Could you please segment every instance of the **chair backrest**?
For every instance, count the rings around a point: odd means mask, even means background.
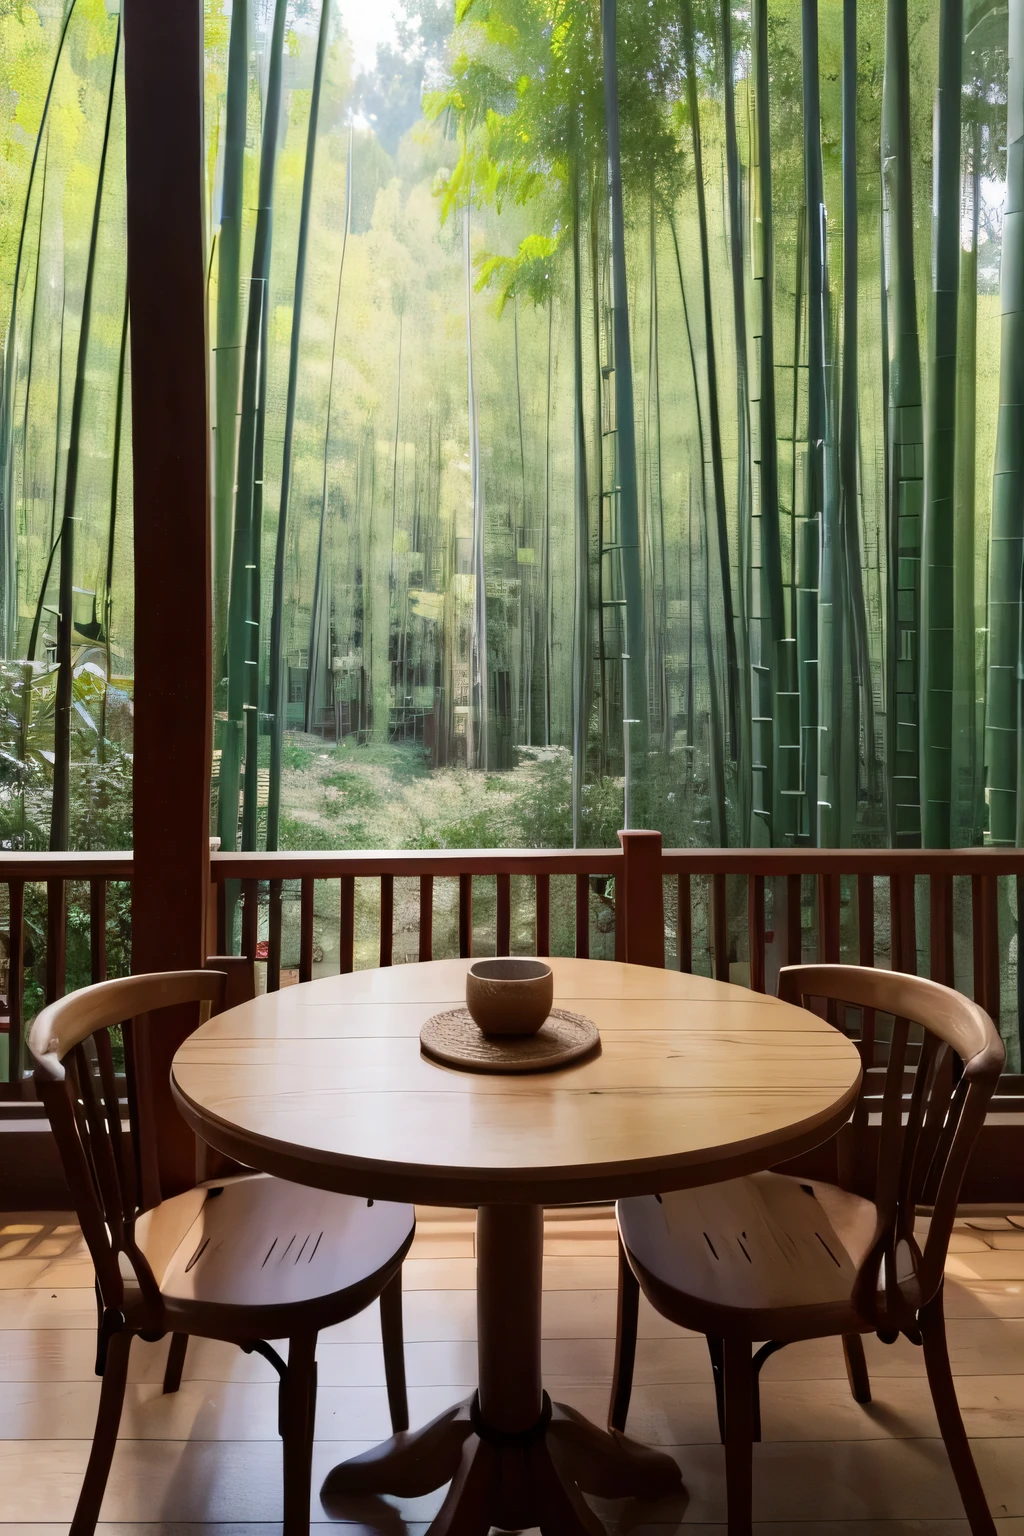
[[[206,970],[140,975],[102,982],[64,997],[45,1008],[34,1021],[28,1042],[35,1061],[35,1085],[47,1112],[80,1223],[94,1263],[104,1307],[119,1308],[124,1294],[119,1254],[127,1254],[147,1302],[159,1306],[159,1291],[148,1264],[133,1240],[136,1214],[160,1200],[154,1144],[130,1087],[133,1081],[144,1081],[151,1015],[166,1008],[202,1004],[198,1017],[223,1009],[226,983],[224,973]],[[121,1027],[127,1066],[128,1125],[126,1129],[109,1032]]]
[[[874,1241],[861,1264],[854,1292],[855,1305],[866,1319],[881,1329],[913,1328],[916,1309],[932,1298],[939,1288],[964,1173],[1005,1060],[1003,1044],[987,1012],[961,994],[929,979],[865,967],[838,965],[800,965],[780,971],[779,997],[796,1004],[812,997],[862,1010],[859,1046],[864,1070],[859,1097],[845,1135],[853,1144],[854,1161],[864,1166],[875,1117],[878,1139],[871,1193],[879,1213]],[[922,1204],[933,1208],[923,1251],[914,1238],[915,1214]],[[884,1043],[876,1033],[878,1013],[893,1017],[886,1061],[878,1061]],[[836,1008],[829,1013],[840,1028],[845,1022]]]

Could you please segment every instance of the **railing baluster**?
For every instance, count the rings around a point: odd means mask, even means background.
[[[58,877],[47,880],[47,938],[45,991],[47,1004],[64,996],[66,975],[66,886],[63,878]]]
[[[914,898],[914,874],[898,874],[890,877],[890,920],[892,939],[891,968],[910,974],[917,973],[916,922]]]
[[[692,973],[692,927],[691,882],[689,873],[684,873],[677,876],[677,955],[679,971],[688,973]]]
[[[549,956],[551,947],[550,936],[550,877],[548,873],[541,872],[535,876],[535,953],[540,956]]]
[[[819,923],[818,942],[818,963],[839,964],[841,956],[840,876],[836,871],[821,871],[818,876]]]
[[[353,875],[345,874],[340,877],[340,927],[339,931],[340,973],[345,974],[352,972],[354,967],[354,909],[355,879]]]
[[[267,992],[275,992],[280,989],[283,912],[283,881],[279,879],[271,879],[269,883],[268,929]]]
[[[419,941],[418,958],[420,962],[433,960],[433,875],[426,874],[419,877]]]
[[[726,892],[726,877],[724,873],[714,873],[712,877],[712,915],[714,962],[714,974],[716,979],[727,982],[729,978],[729,967]]]
[[[394,885],[394,877],[390,874],[381,874],[380,879],[380,923],[379,946],[379,966],[388,967],[392,965],[393,955]]]
[[[861,966],[873,967],[875,962],[874,895],[874,880],[872,875],[858,874],[857,880],[858,922],[858,958]],[[874,1064],[875,1025],[875,1010],[866,1008],[862,1010],[861,1055],[865,1070]],[[861,1094],[858,1100],[858,1124],[866,1115],[866,1109],[862,1111],[865,1096]]]
[[[242,913],[241,952],[251,963],[255,963],[258,938],[258,879],[247,879],[242,881],[242,898],[243,902]]]
[[[9,1033],[9,1078],[12,1082],[20,1080],[24,1070],[24,950],[25,936],[24,913],[24,882],[18,878],[8,881],[9,903],[9,970],[8,993]]]
[[[875,961],[874,879],[872,875],[858,874],[857,880],[858,922],[858,961],[861,966],[874,967]]]
[[[998,1022],[1000,1000],[998,936],[998,892],[996,876],[976,875],[972,877],[972,908],[974,964],[974,1000]]]
[[[314,905],[315,883],[313,876],[302,876],[300,887],[300,934],[299,979],[300,983],[312,981],[314,935]]]
[[[227,929],[227,897],[226,882],[219,879],[216,883],[216,954],[225,956],[233,951],[229,947]]]
[[[802,909],[802,877],[798,874],[786,875],[786,965],[801,965],[803,958]]]
[[[614,959],[622,963],[627,957],[627,934],[626,929],[627,915],[625,893],[626,884],[624,874],[620,865],[620,872],[613,877],[615,922],[614,937]]]
[[[511,878],[509,872],[499,872],[496,876],[496,945],[495,952],[497,956],[508,956],[511,952]]]
[[[748,936],[749,958],[749,983],[752,990],[763,993],[765,989],[765,928],[764,905],[764,876],[751,874],[748,878]]]
[[[953,884],[951,875],[933,873],[929,878],[930,920],[930,974],[932,979],[945,985],[954,986],[953,915]]]
[[[575,953],[577,958],[589,958],[590,949],[589,942],[589,929],[590,925],[589,914],[589,877],[585,874],[577,874],[575,884],[575,924],[576,928]]]
[[[471,958],[473,934],[472,929],[472,874],[462,872],[459,876],[459,953],[461,958]]]
[[[105,878],[97,878],[89,881],[90,897],[90,944],[91,978],[93,983],[105,980],[107,976],[106,924],[107,920],[107,886]]]

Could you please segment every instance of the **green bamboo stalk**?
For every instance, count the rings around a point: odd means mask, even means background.
[[[301,344],[301,328],[321,91],[330,25],[331,0],[323,0],[314,67],[298,231],[282,462],[282,474],[274,565],[269,666],[270,765],[267,819],[267,851],[278,849],[285,703],[283,640],[284,576],[292,470],[294,428]]]
[[[695,350],[690,322],[675,218],[670,212],[669,220],[680,290],[697,426],[700,470],[698,502],[698,554],[705,562],[705,648],[708,671],[712,718],[721,725],[713,649],[711,642],[708,615],[710,573],[707,568],[707,546],[705,541],[707,456]],[[728,840],[723,743],[709,739],[709,793],[711,805],[712,842],[714,846],[727,846]],[[692,535],[693,523],[693,478],[691,474],[689,490],[687,542],[688,572],[688,661],[687,686],[687,744],[691,753],[691,779],[696,742],[693,672],[693,600],[694,596]]]
[[[784,795],[783,790],[799,790],[799,751],[789,774],[781,734],[781,693],[796,693],[795,680],[784,675],[783,666],[792,649],[781,644],[786,634],[781,545],[774,339],[774,199],[773,194],[770,105],[770,78],[767,0],[755,0],[753,7],[754,43],[754,78],[759,192],[760,196],[761,326],[759,394],[760,480],[760,554],[761,656],[760,699],[754,708],[757,716],[772,715],[766,729],[762,726],[759,759],[764,764],[766,804],[771,807],[770,841],[778,844],[791,836],[793,797]]]
[[[103,636],[105,656],[104,684],[102,697],[98,753],[100,762],[105,761],[107,734],[107,708],[111,671],[111,632],[113,605],[113,584],[117,523],[117,509],[120,474],[127,347],[129,331],[129,302],[126,282],[123,311],[116,391],[110,490],[110,505],[103,605]]]
[[[258,800],[260,713],[260,652],[262,592],[260,576],[265,473],[265,443],[269,329],[269,273],[261,288],[258,386],[256,406],[250,541],[253,577],[246,633],[248,680],[252,704],[244,716],[245,750],[242,792],[242,848],[254,851],[258,842]]]
[[[625,249],[623,197],[620,142],[616,18],[617,0],[601,0],[601,28],[608,165],[609,227],[611,262],[611,311],[616,422],[615,456],[618,510],[618,532],[625,603],[627,653],[629,657],[629,707],[636,724],[623,729],[633,731],[632,742],[638,753],[645,751],[647,734],[646,643],[643,605],[632,364]]]
[[[473,520],[473,554],[474,595],[470,666],[471,714],[473,733],[471,766],[486,771],[489,765],[489,692],[487,614],[485,576],[485,523],[483,474],[480,459],[479,416],[475,381],[472,314],[472,271],[470,203],[468,199],[464,209],[463,237],[466,316],[467,387]]]
[[[682,25],[688,113],[690,120],[703,285],[706,369],[708,381],[708,426],[713,480],[715,525],[722,589],[726,655],[725,717],[727,721],[730,751],[734,759],[738,754],[739,668],[735,611],[733,599],[716,356],[708,231],[697,83],[692,6],[692,0],[681,0],[680,12]]]
[[[1020,640],[1024,543],[1024,465],[1020,456],[1024,413],[1024,372],[1019,365],[1024,354],[1024,0],[1009,0],[1006,195],[1002,237],[1000,378],[989,554],[988,611],[988,681],[986,701],[985,740],[990,842],[995,845],[1022,844],[1024,802],[1019,783],[1020,764],[1019,735],[1024,718]]]
[[[0,597],[3,609],[0,621],[0,639],[4,656],[9,656],[16,639],[17,617],[17,538],[14,518],[13,473],[13,428],[17,375],[17,320],[19,293],[29,213],[39,154],[49,122],[49,115],[54,87],[76,1],[70,0],[63,18],[55,55],[51,69],[31,161],[26,195],[21,218],[12,289],[12,303],[4,350],[3,383],[3,406],[0,415],[0,484],[2,488],[2,533],[0,537]]]
[[[274,179],[280,124],[284,37],[288,0],[275,0],[264,110],[257,211],[242,378],[241,413],[227,632],[227,712],[222,741],[218,802],[218,829],[223,850],[237,849],[239,797],[246,714],[259,715],[259,639],[258,618],[260,548],[254,538],[262,340],[271,261]]]
[[[889,545],[887,707],[890,842],[896,846],[917,846],[920,841],[919,687],[921,523],[923,507],[923,415],[914,259],[910,113],[910,77],[907,0],[887,0],[881,136],[884,237],[883,254],[888,326]]]
[[[78,481],[94,285],[99,241],[99,231],[122,33],[120,12],[117,20],[101,152],[92,218],[84,288],[71,416],[60,549],[59,608],[57,647],[58,674],[55,701],[53,793],[51,811],[50,847],[53,851],[67,849],[70,835],[70,759],[71,745],[74,535]]]
[[[46,201],[46,191],[49,162],[49,129],[47,129],[47,146],[44,159],[37,238],[37,256],[33,284],[32,310],[29,331],[24,400],[22,414],[21,458],[22,462],[22,494],[29,481],[28,450],[29,437],[30,408],[34,375],[36,332],[39,309],[39,293],[43,263],[41,259]],[[14,481],[12,471],[10,504],[13,512],[15,502]],[[12,649],[17,650],[17,624],[15,624],[12,640]]]
[[[983,713],[979,724],[975,596],[976,423],[978,238],[981,192],[981,125],[976,115],[970,126],[970,190],[971,224],[970,243],[960,251],[960,292],[958,330],[959,358],[956,411],[956,501],[954,519],[953,748],[954,844],[971,846],[980,841],[983,833],[983,774],[979,771],[982,758]]]
[[[934,178],[932,327],[927,412],[925,423],[925,486],[922,536],[920,773],[922,804],[922,840],[926,847],[949,847],[951,838],[953,657],[954,592],[953,588],[958,306],[959,300],[961,101],[963,33],[963,0],[940,0],[938,89],[935,110],[936,165]]]
[[[737,444],[737,517],[739,544],[738,616],[739,620],[739,745],[737,794],[741,834],[744,841],[753,841],[752,814],[754,810],[750,646],[750,596],[753,499],[751,473],[751,435],[744,264],[741,178],[736,124],[734,66],[732,42],[732,0],[720,0],[720,19],[726,151],[726,176],[736,376]],[[770,798],[756,807],[762,818],[770,813]]]
[[[551,434],[553,367],[553,297],[549,290],[546,366],[545,494],[544,505],[544,709],[544,746],[550,746],[552,738],[552,681],[553,657],[552,616],[551,547]]]
[[[599,776],[604,779],[607,767],[607,748],[612,736],[605,631],[605,592],[607,577],[605,566],[605,523],[606,495],[603,442],[604,422],[604,405],[602,357],[600,222],[601,179],[596,170],[592,180],[589,219],[589,245],[591,300],[591,337],[594,386],[593,390],[594,492],[597,515],[597,560],[596,607],[599,704],[600,709]]]
[[[708,682],[709,708],[709,812],[712,846],[725,848],[729,841],[728,824],[726,810],[724,723],[720,705],[714,642],[714,628],[711,615],[711,575],[709,519],[706,512],[699,520],[700,534],[700,553],[704,571],[704,595],[703,610],[705,651]]]
[[[804,783],[808,836],[822,847],[838,843],[841,670],[837,665],[840,612],[836,565],[834,487],[830,485],[829,347],[825,215],[821,146],[818,23],[817,0],[802,0],[802,43],[805,199],[808,212],[808,424],[807,497],[801,533],[797,628],[802,732],[805,744]]]
[[[857,0],[844,0],[842,73],[843,339],[839,435],[840,521],[845,584],[850,621],[850,645],[853,668],[851,753],[859,767],[862,737],[869,797],[875,794],[874,716],[861,549],[859,479],[860,448],[858,360],[859,330],[858,288],[859,278],[859,226],[857,160]]]
[[[571,807],[573,847],[579,846],[582,818],[582,802],[589,717],[590,640],[589,589],[589,502],[584,414],[582,285],[579,169],[574,183],[572,245],[574,321],[573,352],[574,389],[574,571],[573,643],[572,656],[572,768]]]
[[[653,439],[653,481],[650,500],[652,527],[651,547],[652,590],[650,607],[653,621],[648,628],[654,631],[649,642],[652,664],[652,684],[649,695],[658,701],[659,725],[662,751],[667,754],[671,747],[670,701],[666,655],[668,639],[668,595],[662,453],[662,440],[656,202],[652,185],[649,212],[650,313],[648,406],[651,423],[650,435]]]
[[[229,36],[220,222],[217,256],[217,287],[213,501],[213,552],[214,678],[219,682],[227,673],[227,616],[231,568],[232,533],[237,455],[237,420],[242,342],[241,298],[240,294],[243,197],[249,75],[248,0],[233,0]]]
[[[313,709],[318,681],[321,611],[320,593],[324,560],[324,543],[327,513],[329,460],[342,289],[348,241],[351,225],[353,176],[354,120],[350,120],[346,164],[344,225],[339,265],[333,330],[322,469],[322,484],[313,596],[311,608],[306,697],[304,708],[304,725],[307,732],[312,729]]]

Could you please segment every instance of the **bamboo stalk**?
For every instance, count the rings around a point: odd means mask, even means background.
[[[639,751],[645,750],[647,729],[646,684],[646,643],[643,606],[632,364],[626,262],[620,137],[617,47],[617,0],[601,0],[601,29],[608,164],[609,227],[612,287],[611,308],[616,419],[615,468],[618,509],[618,538],[626,608],[626,641],[629,660],[629,696],[637,720],[635,744]]]
[[[213,553],[214,679],[222,681],[227,669],[227,620],[231,567],[232,527],[237,456],[237,420],[242,342],[240,284],[244,172],[249,74],[248,3],[232,4],[229,39],[221,197],[221,216],[217,247],[217,284],[213,504]]]
[[[218,797],[218,827],[222,850],[235,851],[238,841],[239,790],[244,749],[249,735],[245,721],[246,714],[259,715],[259,631],[257,614],[259,591],[259,547],[255,540],[257,459],[264,323],[271,261],[274,179],[280,122],[284,37],[288,0],[276,0],[270,41],[259,177],[258,206],[252,260],[247,323],[242,372],[242,402],[230,582],[227,640],[227,714],[222,741]],[[255,628],[255,640],[248,633]]]
[[[1019,362],[1024,353],[1024,0],[1009,0],[1006,191],[1000,284],[1001,306],[1001,340],[999,394],[989,553],[988,618],[988,665],[985,736],[990,843],[998,845],[1022,844],[1024,800],[1019,793],[1019,733],[1023,716],[1020,625],[1024,560],[1024,467],[1021,460],[1021,425],[1024,420],[1024,375]]]
[[[293,300],[279,508],[275,547],[269,665],[270,766],[267,818],[267,849],[276,850],[279,838],[281,778],[283,759],[284,713],[286,706],[283,643],[284,575],[292,469],[294,429],[300,354],[302,317],[321,92],[330,25],[331,0],[322,0],[322,5],[314,69],[300,211]]]
[[[59,33],[57,47],[49,78],[30,166],[26,196],[21,218],[12,289],[12,305],[5,343],[3,374],[3,409],[0,418],[0,476],[3,489],[2,530],[0,537],[0,597],[3,609],[0,624],[0,639],[5,657],[10,655],[17,625],[17,538],[14,524],[13,491],[13,424],[17,371],[17,310],[28,218],[39,155],[48,123],[52,97],[76,0],[70,0]]]
[[[101,152],[92,217],[84,288],[69,436],[60,550],[59,607],[57,647],[58,674],[55,702],[53,792],[51,812],[50,850],[67,849],[70,835],[70,762],[71,742],[73,614],[74,531],[93,298],[101,214],[122,33],[120,12],[117,21]]]
[[[927,414],[925,424],[925,487],[922,538],[921,758],[922,842],[926,847],[948,847],[951,843],[954,585],[954,534],[958,305],[959,301],[961,102],[963,38],[963,0],[940,0],[938,90],[935,111],[936,167],[934,179],[932,331]]]
[[[735,759],[738,753],[739,666],[729,546],[713,311],[709,246],[695,55],[692,0],[681,0],[681,10],[687,101],[690,122],[703,284],[706,365],[708,380],[708,424],[715,504],[714,509],[718,557],[722,587],[727,669],[725,714],[728,724],[730,751]]]
[[[888,538],[889,543],[887,720],[889,784],[889,837],[894,847],[920,845],[919,685],[921,520],[923,508],[923,416],[914,260],[910,117],[910,77],[907,0],[887,0],[882,112],[883,259],[888,329],[888,437],[889,441]]]
[[[770,104],[770,73],[767,0],[756,0],[753,6],[755,106],[760,207],[761,327],[759,392],[760,462],[760,531],[761,665],[763,670],[756,714],[772,714],[768,729],[761,732],[760,760],[765,764],[766,788],[765,799],[770,810],[769,830],[771,843],[783,841],[792,828],[788,810],[793,801],[782,796],[782,788],[790,787],[781,759],[780,691],[793,687],[782,675],[784,647],[779,645],[786,633],[781,548],[775,371],[774,318],[775,289],[774,224]],[[767,747],[763,739],[770,731]]]
[[[306,697],[304,709],[304,725],[307,733],[312,727],[312,712],[318,681],[317,676],[320,650],[321,610],[320,598],[324,558],[324,543],[328,501],[328,474],[337,354],[337,345],[345,261],[351,224],[353,173],[354,122],[350,119],[347,151],[344,226],[339,264],[332,342],[323,455],[321,497],[313,596],[311,608]]]
[[[739,744],[737,793],[741,834],[745,841],[752,839],[752,786],[753,766],[751,705],[750,596],[753,496],[751,476],[751,436],[742,214],[742,195],[736,124],[734,66],[732,42],[732,0],[720,0],[721,53],[724,82],[724,105],[729,237],[736,374],[737,517],[739,550],[738,614],[739,620]],[[762,813],[770,811],[770,801],[757,807]]]

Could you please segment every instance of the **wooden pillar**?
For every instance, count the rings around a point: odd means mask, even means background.
[[[154,5],[153,0],[124,0],[127,173],[127,248],[130,315],[134,502],[135,625],[133,971],[140,972],[201,967],[205,959],[205,909],[209,884],[209,804],[211,748],[211,626],[205,270],[203,107],[203,7],[199,0]],[[168,1068],[176,1044],[196,1023],[191,1009],[156,1016],[150,1078],[140,1096],[158,1134],[162,1193],[189,1185],[194,1177],[194,1141],[169,1098]]]
[[[664,931],[664,908],[662,878],[662,841],[660,831],[620,831],[618,835],[623,852],[622,896],[625,902],[625,958],[627,962],[663,968],[665,964]],[[620,900],[617,880],[617,900]]]

